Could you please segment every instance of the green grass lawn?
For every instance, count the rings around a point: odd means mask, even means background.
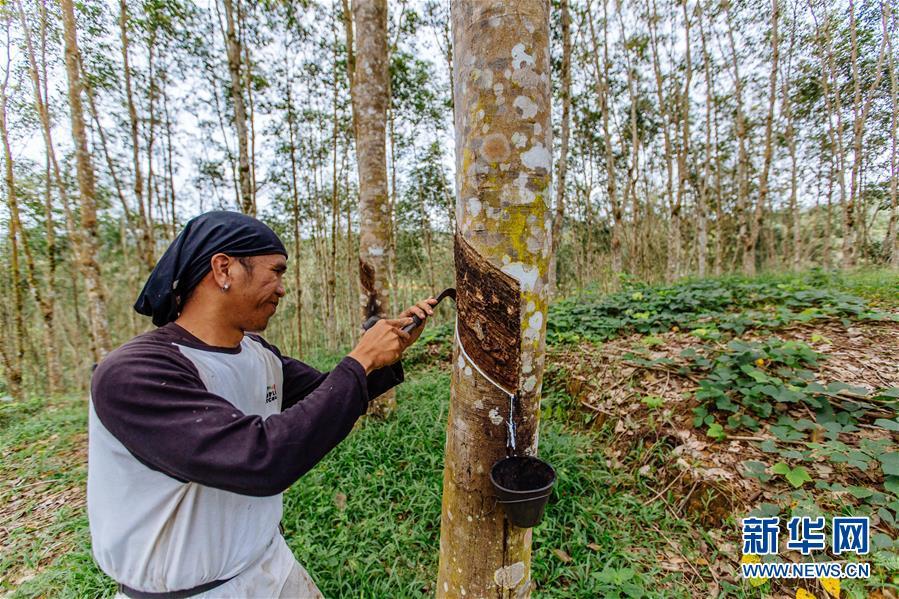
[[[366,422],[286,494],[284,522],[288,543],[328,597],[418,597],[432,595],[437,568],[444,431],[449,395],[449,374],[433,369],[410,372],[398,393],[399,411],[388,422]],[[541,597],[572,597],[613,596],[621,582],[644,595],[669,580],[674,590],[658,596],[685,596],[679,575],[655,570],[649,548],[656,545],[653,526],[676,539],[682,551],[690,551],[690,542],[701,537],[688,523],[672,519],[659,504],[643,505],[641,499],[627,490],[629,481],[611,473],[593,450],[597,443],[588,434],[567,431],[551,421],[541,431],[541,455],[557,468],[558,486],[543,523],[535,530],[533,575]],[[92,597],[112,593],[112,585],[92,562],[83,503],[75,507],[61,506],[46,529],[15,531],[15,542],[3,551],[0,576],[35,567],[63,534],[66,548],[43,569],[13,590],[12,597]],[[3,449],[16,448],[3,466],[4,481],[23,480],[23,486],[53,475],[54,481],[42,488],[42,495],[85,483],[85,464],[65,462],[66,444],[84,443],[85,403],[72,396],[47,409],[20,410],[8,415],[0,440]],[[5,501],[16,490],[7,486]]]
[[[285,497],[284,526],[288,543],[327,597],[432,597],[437,568],[443,453],[449,396],[449,373],[433,364],[444,364],[451,337],[450,326],[428,331],[408,358],[407,382],[398,389],[399,410],[387,421],[363,421],[344,443],[290,489]],[[609,445],[615,422],[593,431],[582,426],[583,414],[563,388],[548,386],[544,392],[545,418],[541,424],[540,455],[556,467],[558,483],[544,520],[534,531],[532,578],[538,583],[537,597],[707,597],[721,536],[713,539],[701,524],[675,516],[655,495],[656,481],[637,474],[636,467],[607,467],[603,449]],[[84,506],[86,398],[66,395],[49,401],[39,397],[20,405],[0,404],[0,473],[0,591],[15,597],[95,597],[113,594],[113,584],[93,565]],[[576,302],[561,302],[552,309],[551,338],[564,345],[586,338],[596,341],[625,333],[655,334],[689,318],[680,328],[709,330],[708,317],[713,315],[723,338],[754,329],[774,330],[788,323],[864,317],[870,308],[892,308],[899,298],[899,276],[883,271],[766,276],[751,281],[735,278],[680,283],[674,286],[634,287],[613,296],[582,298]],[[719,575],[718,590],[726,597],[763,597],[771,588],[729,583]],[[641,446],[620,460],[626,464],[662,463],[668,457],[659,443],[650,457]],[[850,596],[864,597],[862,585],[844,585]],[[320,369],[337,360],[318,356],[311,360]],[[735,531],[735,513],[723,526]]]

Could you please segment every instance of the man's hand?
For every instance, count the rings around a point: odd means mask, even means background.
[[[410,334],[404,332],[400,329],[413,321],[411,317],[392,319],[381,319],[365,332],[353,350],[348,355],[359,362],[368,374],[372,371],[394,363],[399,359],[402,353],[411,342]]]
[[[399,316],[401,318],[406,317],[410,317],[414,315],[421,319],[422,323],[410,332],[410,337],[407,346],[415,342],[423,331],[428,317],[434,314],[433,307],[438,302],[433,296],[420,301],[416,304],[403,311]]]
[[[356,346],[348,355],[358,361],[365,369],[367,374],[372,371],[394,363],[401,357],[403,351],[418,339],[425,325],[427,318],[433,314],[433,306],[437,303],[434,296],[421,301],[402,312],[397,319],[381,319],[365,332]],[[404,332],[401,328],[413,322],[413,314],[423,322],[409,333]]]

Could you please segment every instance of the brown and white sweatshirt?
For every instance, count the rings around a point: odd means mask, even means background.
[[[328,374],[281,354],[258,335],[247,334],[236,348],[209,347],[174,322],[137,337],[111,353],[97,368],[92,379],[89,425],[88,509],[94,556],[101,568],[115,580],[140,591],[159,592],[191,588],[210,581],[232,578],[257,560],[275,540],[282,512],[282,492],[318,462],[348,434],[371,400],[404,380],[400,364],[366,374],[361,364],[347,356]],[[286,579],[292,563],[284,564],[285,571],[271,574]]]

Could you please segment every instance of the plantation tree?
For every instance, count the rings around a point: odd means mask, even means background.
[[[359,265],[363,319],[376,315],[385,317],[389,306],[389,265],[392,259],[389,205],[387,189],[386,140],[386,118],[388,102],[387,0],[357,0],[352,7],[356,38],[355,69],[351,87],[353,98],[359,195],[360,234],[359,241]],[[395,407],[395,395],[391,392],[376,400],[370,409],[371,413],[385,415]]]
[[[885,250],[890,256],[890,263],[894,269],[899,269],[899,194],[896,189],[899,185],[899,162],[897,162],[897,122],[899,114],[897,87],[896,58],[891,40],[896,34],[896,15],[890,10],[889,3],[885,3],[884,7],[885,15],[885,25],[888,21],[890,33],[887,37],[887,65],[890,82],[890,102],[891,106],[890,127],[891,150],[890,155],[890,181],[889,188],[891,212],[885,246]]]
[[[99,233],[97,219],[94,173],[88,146],[81,97],[83,87],[80,74],[81,59],[77,41],[74,7],[71,0],[61,0],[62,18],[64,30],[65,64],[68,86],[68,99],[72,134],[75,150],[77,176],[80,200],[80,239],[78,245],[78,263],[86,288],[90,329],[94,359],[99,361],[111,348],[108,331],[106,290],[97,258],[99,248]]]
[[[745,228],[745,235],[743,241],[743,269],[746,274],[753,275],[756,270],[756,251],[762,224],[762,219],[766,206],[769,187],[769,176],[773,153],[773,141],[772,137],[775,107],[777,96],[777,82],[779,51],[778,22],[779,18],[779,8],[777,0],[771,0],[771,64],[769,73],[768,106],[765,122],[765,128],[763,158],[763,165],[759,180],[758,191],[758,198],[751,216],[745,215],[749,223]]]
[[[571,19],[568,0],[561,0],[560,7],[560,18],[562,41],[562,51],[561,66],[559,75],[561,87],[560,93],[562,102],[560,146],[560,152],[556,185],[555,209],[552,230],[553,258],[551,262],[551,273],[550,280],[554,292],[556,284],[558,256],[557,252],[561,239],[561,234],[565,210],[565,186],[567,170],[570,131],[571,83],[571,48],[570,23]]]
[[[130,140],[134,175],[133,180],[133,189],[140,222],[140,237],[142,248],[141,254],[146,268],[151,271],[155,263],[152,238],[153,232],[148,215],[148,210],[144,203],[143,182],[141,167],[139,128],[139,120],[134,99],[129,52],[129,42],[128,29],[130,21],[126,0],[120,0],[119,15],[119,23],[125,94],[128,108]]]
[[[452,3],[457,192],[455,253],[458,311],[451,402],[448,415],[437,597],[526,597],[533,587],[530,576],[532,530],[513,527],[496,504],[488,475],[492,465],[507,454],[507,420],[510,409],[510,397],[486,377],[515,393],[516,446],[520,454],[536,455],[539,401],[544,361],[545,322],[551,253],[551,152],[552,144],[548,0],[521,0],[511,12],[506,1],[456,0]]]
[[[240,0],[236,0],[236,8],[232,0],[223,0],[226,24],[225,36],[231,95],[234,113],[234,123],[238,144],[240,207],[243,212],[255,216],[256,212],[255,192],[252,177],[248,143],[246,104],[243,95],[243,70],[251,68],[248,63],[244,65],[244,51],[237,27],[242,19],[242,8]]]
[[[10,281],[13,293],[13,316],[14,324],[11,328],[11,346],[8,350],[4,348],[3,357],[5,377],[11,394],[17,400],[23,399],[22,389],[25,337],[23,309],[23,283],[20,275],[19,258],[19,237],[22,233],[18,210],[12,153],[10,147],[7,113],[9,77],[12,57],[10,39],[10,31],[11,13],[4,14],[6,61],[4,75],[0,88],[0,138],[2,142],[5,168],[4,173],[7,205],[10,215],[8,227]],[[27,240],[24,245],[27,249]]]

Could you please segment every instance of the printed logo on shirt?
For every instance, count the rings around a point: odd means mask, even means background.
[[[274,384],[267,386],[266,390],[266,394],[265,403],[269,403],[277,400],[278,396],[276,388],[276,384],[272,383]]]

